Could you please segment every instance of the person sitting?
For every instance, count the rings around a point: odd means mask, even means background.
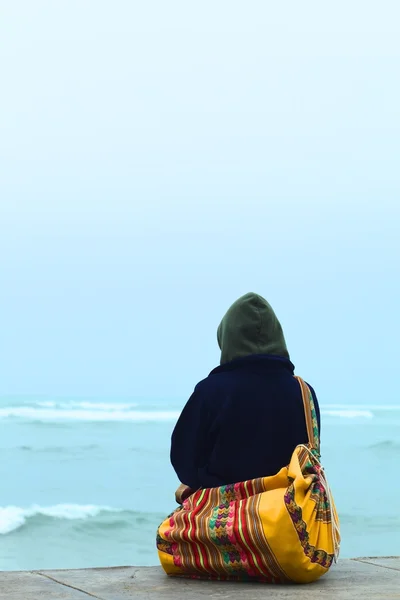
[[[308,443],[308,438],[301,389],[294,375],[294,366],[290,359],[281,325],[272,308],[264,298],[254,293],[247,293],[232,304],[219,325],[217,336],[221,354],[220,365],[211,372],[207,378],[200,382],[184,408],[173,432],[171,447],[171,463],[182,484],[175,493],[179,504],[192,493],[202,488],[210,488],[273,475],[289,462],[296,446]],[[320,425],[320,411],[314,390],[308,385],[313,397],[319,429]]]

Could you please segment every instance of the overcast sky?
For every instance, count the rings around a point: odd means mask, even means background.
[[[0,117],[0,395],[83,396],[185,398],[219,361],[215,330],[227,307],[241,294],[254,290],[269,299],[281,320],[297,372],[313,384],[322,403],[398,403],[400,216],[400,6],[397,1],[275,2],[264,0],[235,1],[119,0],[0,0],[0,50],[1,72]]]

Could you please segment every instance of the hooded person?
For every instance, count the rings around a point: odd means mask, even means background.
[[[294,375],[294,366],[290,359],[281,325],[272,308],[266,300],[257,294],[248,293],[237,300],[229,309],[219,325],[217,336],[221,352],[221,364],[211,372],[209,376],[198,384],[182,412],[172,435],[171,461],[180,482],[192,490],[214,487],[273,475],[288,464],[296,446],[308,441],[301,389]],[[309,386],[313,396],[320,429],[320,412],[314,390]]]

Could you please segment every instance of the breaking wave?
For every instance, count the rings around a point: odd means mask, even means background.
[[[155,527],[162,520],[162,516],[149,513],[147,514],[129,510],[114,508],[108,506],[65,504],[56,504],[58,505],[44,507],[36,505],[26,508],[14,506],[0,507],[0,535],[5,535],[10,534],[22,528],[52,520],[76,522],[86,522],[96,528],[103,529],[119,526],[126,527],[133,526],[141,526],[145,523],[154,523]]]
[[[60,421],[117,422],[130,421],[142,422],[161,421],[175,421],[179,416],[179,411],[142,410],[114,408],[108,410],[103,406],[100,408],[94,406],[82,408],[61,407],[47,408],[41,407],[19,406],[0,408],[0,419],[5,419],[16,418],[39,422]]]
[[[72,401],[34,400],[9,402],[3,399],[0,409],[0,420],[9,419],[19,419],[39,423],[59,423],[83,421],[88,422],[149,422],[176,421],[180,414],[180,410],[169,405],[165,411],[165,404],[151,405],[147,403],[140,404],[132,402],[110,402]],[[400,417],[400,405],[358,405],[332,404],[320,406],[322,415],[329,418],[354,419],[371,419],[378,416],[389,416],[390,412],[396,413],[396,417]],[[8,406],[3,406],[6,401]]]

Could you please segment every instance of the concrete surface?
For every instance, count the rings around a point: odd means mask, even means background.
[[[270,585],[210,582],[171,579],[167,578],[159,567],[126,567],[72,570],[20,572],[0,572],[0,600],[88,600],[92,598],[99,600],[125,600],[129,599],[142,600],[180,600],[197,600],[206,598],[246,600],[268,599],[307,600],[317,599],[326,600],[339,600],[400,599],[400,557],[388,558],[363,558],[339,561],[324,578],[313,584],[302,586],[274,586]]]

